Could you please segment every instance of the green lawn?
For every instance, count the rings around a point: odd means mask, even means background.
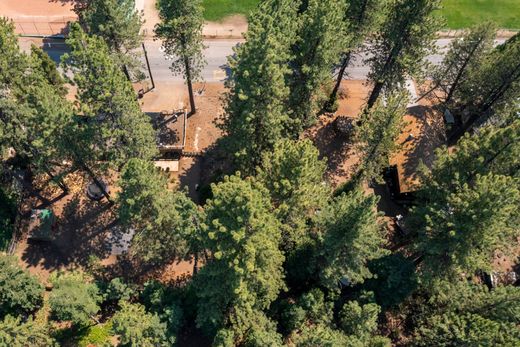
[[[259,2],[259,0],[203,0],[203,5],[205,9],[204,16],[206,20],[213,21],[218,21],[222,19],[227,16],[234,14],[240,14],[247,15]]]
[[[444,9],[440,12],[447,18],[447,26],[452,29],[464,28],[486,20],[494,20],[501,28],[520,29],[520,0],[443,0]],[[216,21],[220,20],[229,15],[236,14],[246,14],[255,7],[259,0],[203,0],[203,4],[205,8],[205,16],[206,20]]]
[[[487,20],[491,20],[497,23],[500,28],[520,29],[520,0],[444,0],[442,14],[447,20],[448,28],[455,29],[465,28],[477,23],[480,23]]]

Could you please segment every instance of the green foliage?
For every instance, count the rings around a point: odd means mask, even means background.
[[[103,288],[103,295],[105,300],[112,301],[117,301],[121,300],[126,301],[130,301],[130,299],[136,296],[136,288],[133,286],[124,282],[121,278],[118,277],[113,279],[107,283],[105,288]]]
[[[172,288],[155,281],[145,283],[141,298],[143,303],[149,312],[156,313],[159,317],[161,321],[167,323],[167,336],[176,336],[184,321],[184,313],[183,306],[181,306],[182,300],[185,298],[180,294],[178,289]]]
[[[420,232],[416,244],[416,248],[424,257],[422,268],[430,275],[448,276],[454,272],[470,273],[478,269],[490,269],[493,252],[498,251],[506,254],[511,251],[518,234],[520,187],[518,179],[511,175],[517,175],[519,145],[517,140],[519,128],[518,122],[502,129],[488,128],[476,135],[464,137],[455,151],[449,152],[445,147],[437,152],[437,159],[431,171],[425,173],[422,179],[423,185],[420,195],[421,203],[411,211],[410,226]]]
[[[183,258],[195,252],[198,229],[198,224],[202,217],[196,205],[182,192],[178,191],[172,192],[167,189],[167,178],[155,168],[152,162],[136,159],[132,159],[127,162],[122,172],[120,183],[122,190],[119,196],[119,216],[121,221],[125,226],[134,228],[136,233],[132,241],[132,252],[142,259],[158,264],[163,264],[176,257]]]
[[[360,154],[361,160],[357,174],[353,180],[357,183],[364,181],[371,182],[374,178],[377,182],[382,181],[381,176],[384,168],[388,167],[390,158],[394,154],[398,147],[397,140],[403,125],[403,117],[406,113],[406,109],[409,97],[406,92],[400,92],[390,95],[386,102],[379,101],[368,113],[363,113],[361,117],[361,124],[357,129],[357,137],[359,141],[357,148]]]
[[[477,285],[459,281],[455,283],[438,282],[431,288],[434,292],[429,301],[428,306],[421,315],[417,317],[418,326],[415,332],[414,346],[430,346],[434,344],[438,346],[470,345],[489,346],[510,346],[517,345],[520,340],[520,334],[517,328],[520,321],[520,299],[520,288],[509,286],[496,288],[490,291],[483,285]]]
[[[343,305],[339,314],[340,326],[343,331],[348,335],[353,335],[363,340],[367,340],[377,329],[377,324],[378,316],[381,311],[380,307],[376,304],[372,303],[361,305],[356,301],[349,301]]]
[[[144,36],[141,32],[141,28],[143,23],[142,14],[135,9],[135,0],[94,0],[88,2],[88,7],[84,10],[80,12],[80,21],[90,35],[96,35],[102,38],[116,57],[119,65],[123,67],[126,74],[129,66],[134,75],[139,75],[141,64],[135,51],[141,44]]]
[[[283,226],[283,248],[288,251],[308,242],[308,221],[314,218],[316,212],[325,206],[330,195],[330,189],[324,179],[327,161],[319,159],[319,150],[308,140],[295,141],[283,140],[275,144],[273,151],[264,153],[261,166],[257,170],[257,179],[269,190],[273,204],[276,208],[276,213]]]
[[[348,44],[349,51],[355,50],[361,46],[367,38],[377,32],[384,20],[388,10],[389,0],[347,0],[348,6],[346,10],[346,18],[347,30],[351,35],[349,38]]]
[[[119,168],[131,158],[140,158],[148,161],[157,154],[154,131],[147,116],[141,111],[131,84],[126,78],[110,54],[107,46],[103,40],[97,37],[90,37],[76,24],[71,25],[71,31],[67,43],[71,49],[71,53],[64,56],[62,60],[65,69],[74,74],[73,81],[77,87],[77,109],[83,124],[74,129],[74,140],[69,143],[77,161],[90,164],[90,166],[103,171],[109,168]]]
[[[388,255],[374,260],[370,262],[369,267],[370,270],[375,276],[367,282],[367,287],[375,293],[375,298],[378,304],[385,308],[399,305],[417,289],[418,281],[415,265],[412,260],[405,258],[401,253]]]
[[[27,321],[23,322],[20,317],[16,318],[8,315],[0,323],[0,346],[19,347],[25,347],[29,346],[34,347],[50,347],[57,346],[56,342],[50,336],[48,327],[42,324],[35,322],[30,317]]]
[[[9,183],[0,184],[0,251],[6,251],[12,237],[14,229],[14,224],[17,212],[18,206],[21,200],[20,189],[14,182]]]
[[[204,43],[203,45],[202,30],[203,23],[202,10],[200,0],[159,0],[158,5],[161,22],[156,25],[155,32],[158,38],[162,39],[165,54],[172,57],[172,61],[171,70],[176,74],[182,74],[186,79],[189,78],[196,80],[201,78],[201,72],[205,62],[203,55]],[[190,69],[186,71],[185,59],[189,59],[189,65]]]
[[[171,60],[170,70],[177,75],[182,74],[187,81],[191,107],[191,113],[196,113],[192,82],[202,78],[201,73],[203,68],[206,63],[203,53],[204,46],[202,34],[202,30],[204,22],[201,4],[201,0],[159,0],[157,4],[161,21],[155,28],[156,37],[162,40],[162,46],[166,54]]]
[[[57,69],[56,63],[49,57],[49,55],[40,48],[33,45],[31,48],[31,68],[39,71],[37,72],[46,78],[49,85],[53,87],[58,94],[63,97],[68,93],[67,89],[65,86],[65,80],[60,74]]]
[[[197,275],[195,284],[197,289],[198,303],[197,324],[210,333],[223,327],[231,329],[238,341],[246,339],[249,328],[264,329],[269,325],[262,311],[268,308],[284,286],[282,268],[284,257],[278,247],[281,237],[280,224],[271,212],[271,205],[267,190],[251,178],[243,179],[238,176],[226,177],[223,182],[212,186],[214,197],[207,202],[205,231],[202,236],[203,242],[208,254],[207,262]]]
[[[459,86],[464,85],[474,72],[478,70],[480,65],[486,54],[488,54],[492,48],[497,29],[493,23],[487,22],[476,26],[467,31],[463,37],[456,39],[451,43],[448,51],[445,55],[442,64],[432,69],[431,77],[435,88],[440,88],[446,96],[440,95],[444,102],[449,102],[453,99],[458,99]]]
[[[286,80],[291,72],[288,64],[292,59],[291,46],[296,42],[297,18],[297,3],[291,0],[266,0],[250,15],[248,30],[246,34],[247,41],[235,49],[235,56],[228,59],[232,72],[232,78],[227,82],[227,86],[230,90],[226,96],[226,113],[222,121],[221,127],[227,135],[226,144],[230,152],[234,154],[235,161],[239,169],[247,173],[252,173],[261,160],[262,153],[266,150],[272,150],[276,142],[287,136],[290,121],[287,103],[290,93]]]
[[[9,256],[0,254],[0,318],[8,314],[18,315],[21,314],[28,314],[41,306],[43,299],[43,287],[40,283],[37,278],[31,275],[19,265],[16,258]]]
[[[331,328],[325,325],[304,325],[301,332],[295,339],[296,346],[301,347],[313,347],[317,346],[324,347],[346,346],[351,347],[361,347],[361,344],[355,344],[355,341],[351,339],[340,331]]]
[[[455,192],[446,192],[445,198],[436,202],[431,202],[416,209],[414,213],[422,218],[417,245],[418,251],[424,255],[424,261],[425,271],[434,276],[446,276],[450,274],[449,270],[468,273],[481,269],[490,270],[493,255],[496,250],[506,253],[511,252],[519,232],[515,222],[519,221],[518,207],[520,203],[520,189],[517,181],[506,176],[491,175],[484,176],[476,175],[474,183],[461,185]]]
[[[333,303],[325,301],[325,295],[320,289],[314,289],[309,292],[302,295],[298,301],[298,305],[306,312],[306,319],[315,324],[322,324],[326,325],[330,324],[333,317]]]
[[[399,86],[404,84],[406,77],[416,77],[421,74],[424,64],[423,60],[433,49],[436,32],[440,27],[438,18],[433,12],[440,6],[440,0],[392,0],[390,4],[390,9],[380,29],[370,41],[370,57],[365,61],[372,66],[368,78],[375,85],[367,103],[367,108],[372,108],[382,91],[391,92],[396,90]]]
[[[20,51],[14,32],[13,26],[6,20],[2,19],[0,23],[0,48],[3,53],[0,57],[1,70],[0,75],[0,119],[2,126],[0,132],[0,148],[11,147],[15,149],[17,155],[28,158],[32,169],[37,172],[50,172],[50,162],[59,162],[65,158],[64,136],[66,127],[71,120],[72,109],[64,97],[66,90],[55,65],[43,51],[34,47],[30,56]]]
[[[111,333],[112,327],[111,322],[104,324],[100,324],[93,326],[88,327],[85,332],[83,336],[79,339],[78,344],[79,347],[88,347],[92,345],[102,347],[107,346],[111,346],[110,339],[112,335]]]
[[[321,243],[319,254],[319,270],[322,284],[330,290],[337,289],[339,280],[345,279],[354,284],[361,283],[366,279],[372,277],[367,264],[370,260],[379,258],[387,253],[382,247],[384,239],[381,225],[378,220],[378,214],[376,208],[378,198],[373,195],[366,196],[362,190],[358,189],[341,195],[331,202],[327,208],[320,212],[320,219],[319,224]]]
[[[518,100],[518,96],[520,92],[520,65],[517,58],[520,54],[520,34],[517,34],[501,45],[497,47],[469,72],[469,77],[460,84],[458,97],[456,100],[455,112],[462,117],[464,131],[476,124],[481,124],[494,116],[501,117],[496,112],[507,107],[513,107]]]
[[[301,16],[301,25],[298,32],[298,39],[293,48],[294,58],[292,62],[293,74],[290,82],[291,86],[290,107],[294,114],[292,118],[291,131],[294,137],[298,137],[302,130],[315,123],[317,114],[327,97],[324,86],[330,82],[331,76],[331,71],[336,64],[348,38],[348,33],[343,19],[346,7],[346,1],[328,0],[309,0],[305,2],[306,7]]]
[[[157,315],[147,313],[143,305],[137,304],[132,304],[122,301],[120,310],[112,317],[112,328],[114,333],[120,336],[120,346],[141,346],[145,347],[162,346],[170,346],[176,341],[173,339],[169,341],[166,337],[166,324],[162,323]]]
[[[98,287],[94,283],[90,283],[89,279],[80,272],[68,272],[52,276],[50,280],[53,285],[53,289],[50,295],[49,300],[52,316],[59,321],[71,321],[77,325],[88,325],[99,310],[99,304],[101,300]]]

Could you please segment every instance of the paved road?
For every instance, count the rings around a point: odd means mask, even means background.
[[[207,47],[204,52],[207,62],[207,64],[202,73],[204,80],[210,82],[224,81],[228,73],[227,64],[227,57],[233,54],[233,47],[244,41],[238,40],[209,40],[205,42]],[[165,56],[159,41],[151,41],[145,41],[151,68],[155,81],[160,82],[182,82],[182,76],[174,76],[169,69],[170,62]],[[363,64],[363,60],[368,56],[360,54],[353,61],[348,70],[349,78],[354,79],[364,79],[367,75],[369,71],[369,67]],[[65,53],[67,49],[63,42],[52,42],[44,44],[44,48],[54,61],[59,61],[61,55]],[[435,64],[442,62],[442,54],[452,39],[440,39],[436,43],[440,49],[438,54],[429,56],[428,60]],[[499,43],[504,42],[504,39],[496,42]]]

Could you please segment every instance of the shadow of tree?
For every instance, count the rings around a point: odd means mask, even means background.
[[[110,244],[106,241],[111,229],[116,223],[115,216],[108,203],[101,203],[88,200],[82,192],[75,195],[64,205],[63,212],[57,219],[57,226],[53,234],[53,239],[49,242],[32,242],[28,244],[22,255],[22,259],[28,264],[34,266],[39,265],[48,270],[54,270],[62,267],[87,266],[92,255],[100,258],[104,258],[110,255],[111,249]]]
[[[408,115],[413,117],[413,122],[416,123],[416,129],[419,129],[420,135],[415,136],[413,147],[406,155],[403,163],[404,175],[412,181],[416,179],[418,165],[422,161],[427,167],[431,167],[435,159],[435,150],[446,142],[444,121],[440,112],[433,107],[419,105],[408,109]]]
[[[327,160],[327,169],[326,174],[327,178],[331,179],[334,177],[347,177],[353,171],[345,166],[346,161],[353,155],[353,151],[354,149],[352,143],[342,135],[336,132],[334,122],[331,122],[318,128],[315,133],[311,136],[314,144],[319,150],[321,159],[326,158]]]

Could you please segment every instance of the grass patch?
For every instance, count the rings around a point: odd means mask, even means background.
[[[209,21],[219,21],[230,15],[239,14],[248,16],[249,12],[255,8],[259,2],[259,0],[203,0],[204,14],[204,18]]]
[[[520,29],[520,0],[444,0],[441,14],[447,19],[447,27],[451,29],[459,29],[468,27],[486,20],[491,20],[497,23],[500,28]],[[218,21],[230,15],[237,14],[247,15],[259,2],[259,0],[203,0],[204,12],[205,19],[211,21]]]
[[[457,29],[466,28],[478,23],[489,20],[494,21],[501,28],[516,29],[520,29],[520,0],[444,0],[441,12],[447,21],[447,27],[451,29]]]

